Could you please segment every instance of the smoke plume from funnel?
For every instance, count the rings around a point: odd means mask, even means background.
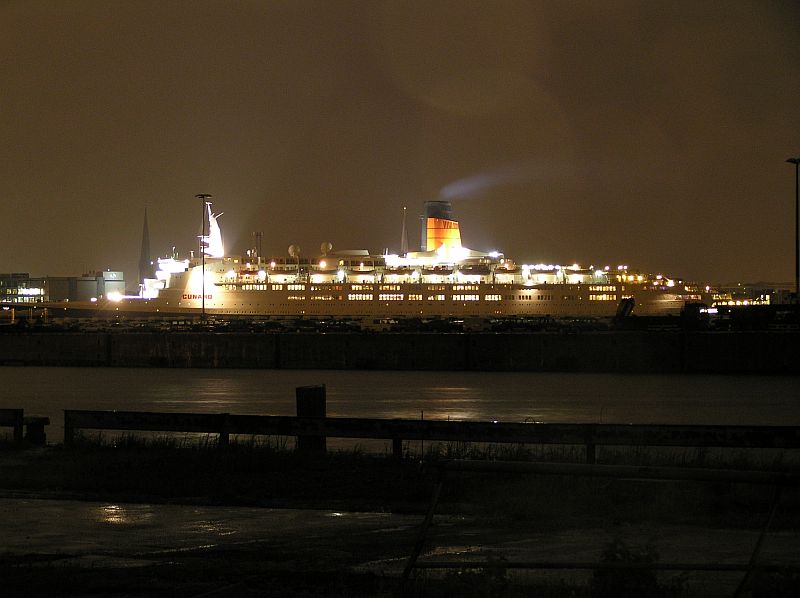
[[[527,161],[512,164],[492,170],[457,180],[443,187],[438,194],[442,199],[452,200],[476,198],[489,189],[506,185],[527,182],[542,178],[546,173],[546,169],[540,161]]]

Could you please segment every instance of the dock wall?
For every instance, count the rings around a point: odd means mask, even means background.
[[[800,332],[660,332],[640,331],[567,334],[553,333],[510,334],[464,333],[455,334],[439,333],[290,333],[270,334],[197,332],[109,333],[17,332],[0,334],[0,364],[10,365],[296,369],[353,369],[655,373],[800,374]]]

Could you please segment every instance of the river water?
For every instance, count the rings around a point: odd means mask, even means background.
[[[791,377],[526,373],[288,370],[0,367],[0,408],[23,408],[27,414],[50,416],[49,440],[61,441],[64,409],[84,409],[282,415],[295,415],[295,387],[306,385],[326,384],[328,415],[344,417],[412,418],[516,422],[601,423],[800,425],[800,379]],[[0,428],[0,435],[11,430]]]

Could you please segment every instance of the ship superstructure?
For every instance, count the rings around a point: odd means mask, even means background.
[[[218,218],[208,206],[209,232],[201,244],[204,256],[181,259],[175,256],[159,259],[155,279],[145,279],[141,298],[112,297],[104,309],[126,312],[177,314],[194,314],[203,309],[206,314],[261,317],[438,318],[533,316],[613,316],[624,304],[640,315],[678,314],[687,302],[707,301],[709,288],[699,288],[667,276],[643,274],[625,266],[595,268],[573,265],[518,263],[500,253],[475,251],[462,245],[459,224],[448,201],[426,201],[422,224],[420,250],[398,254],[373,254],[366,250],[334,251],[329,243],[324,243],[316,257],[301,258],[298,250],[288,256],[262,257],[254,248],[242,256],[225,256]]]

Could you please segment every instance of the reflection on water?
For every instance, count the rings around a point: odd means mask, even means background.
[[[24,408],[27,413],[51,417],[48,433],[51,443],[61,440],[64,409],[101,409],[194,412],[225,412],[241,414],[294,415],[296,386],[327,384],[328,415],[347,417],[402,418],[455,420],[540,421],[545,422],[800,425],[800,400],[796,395],[797,378],[783,377],[463,372],[220,370],[178,369],[78,368],[0,367],[0,383],[6,391],[0,395],[0,407]]]
[[[215,536],[228,536],[236,534],[236,530],[233,529],[219,520],[202,520],[195,523],[192,532]]]
[[[153,518],[153,514],[148,505],[133,505],[105,504],[97,507],[96,512],[95,520],[101,523],[118,526],[140,524],[144,524]]]
[[[129,523],[130,520],[126,513],[124,508],[118,505],[104,505],[98,508],[98,519],[100,522],[114,525],[119,525]]]

